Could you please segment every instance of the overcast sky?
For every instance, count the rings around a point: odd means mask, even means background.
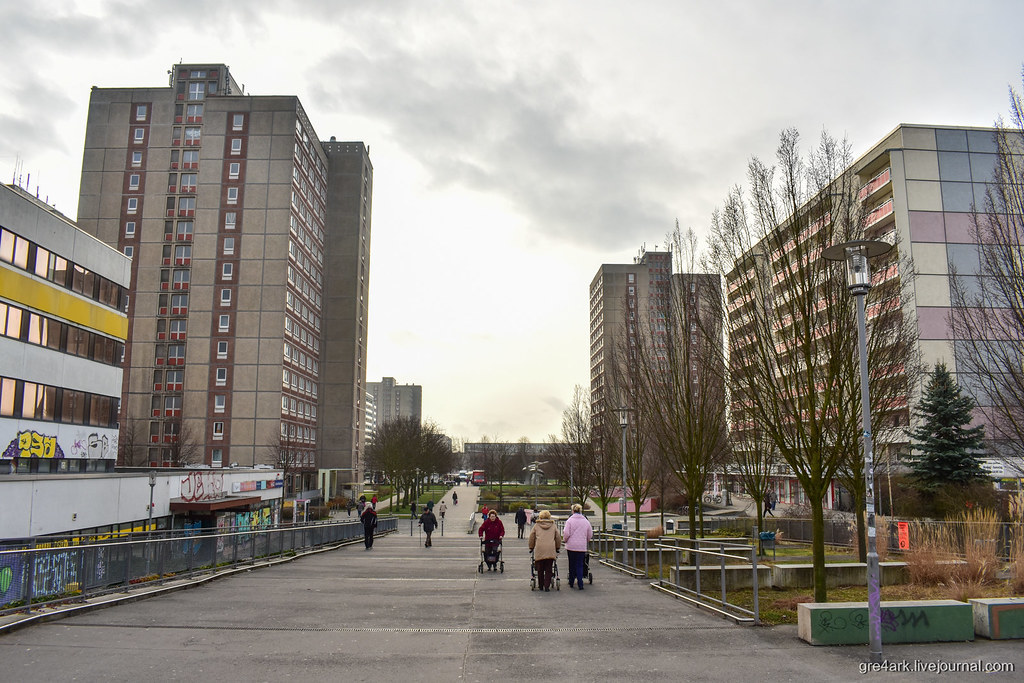
[[[795,125],[811,145],[823,129],[849,140],[856,157],[901,123],[987,126],[1007,110],[1008,86],[1020,84],[1024,2],[937,0],[870,2],[779,1],[423,0],[92,2],[0,0],[6,61],[0,73],[0,182],[11,182],[18,158],[22,163],[22,181],[74,219],[90,87],[166,86],[168,69],[178,61],[225,63],[250,95],[298,95],[320,139],[365,141],[374,166],[368,382],[387,376],[423,386],[423,412],[456,439],[543,440],[560,429],[561,413],[576,384],[589,386],[588,287],[601,263],[629,263],[640,247],[661,245],[676,221],[701,233],[752,155],[770,161],[781,129]]]

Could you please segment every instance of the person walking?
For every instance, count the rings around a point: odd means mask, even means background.
[[[485,547],[485,556],[496,556],[495,548],[500,544],[505,532],[504,527],[495,510],[490,510],[487,517],[486,521],[482,523],[478,531],[478,537],[482,537],[482,542]],[[494,571],[496,568],[495,563],[487,562],[488,571]]]
[[[593,527],[582,513],[582,506],[578,503],[572,505],[572,514],[566,522],[563,529],[563,542],[568,554],[569,574],[569,587],[572,588],[574,580],[578,583],[579,591],[584,589],[583,583],[585,571],[585,560],[589,545],[589,541],[593,538]]]
[[[527,522],[527,516],[524,507],[520,506],[515,515],[515,520],[518,530],[518,538],[523,540],[525,526]]]
[[[534,561],[540,588],[545,591],[550,591],[553,577],[553,567],[557,554],[561,547],[561,538],[550,512],[544,509],[539,515],[536,522],[532,528],[529,539],[529,547],[533,552]]]
[[[440,518],[443,522],[447,509],[446,504],[442,501],[438,507],[438,513],[440,516]]]
[[[764,509],[763,516],[769,515],[774,516],[772,511],[771,496],[771,490],[766,490],[763,496],[763,501]]]
[[[432,510],[428,507],[419,518],[419,523],[426,535],[426,540],[424,545],[428,548],[432,546],[431,537],[433,531],[438,525],[437,519]]]
[[[488,519],[489,507],[485,505],[481,507],[482,523],[486,521]]]
[[[458,501],[458,493],[453,491],[452,497],[453,503],[453,505],[457,505]]]
[[[360,518],[364,528],[364,543],[367,550],[371,549],[374,541],[374,531],[377,525],[377,514],[372,505],[365,505]]]

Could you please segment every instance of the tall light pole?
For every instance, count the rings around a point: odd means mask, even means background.
[[[869,653],[871,662],[880,663],[882,658],[879,565],[876,543],[874,481],[873,460],[873,442],[871,426],[866,333],[866,296],[871,286],[869,259],[887,253],[893,245],[875,240],[857,240],[832,246],[822,251],[823,258],[834,261],[845,261],[847,266],[848,285],[851,295],[856,298],[859,349],[865,482],[865,497],[867,548],[868,627]]]
[[[619,414],[619,422],[622,434],[622,478],[621,482],[622,496],[622,510],[623,518],[622,529],[624,533],[628,530],[627,500],[626,491],[626,434],[628,426],[628,411],[631,410],[624,405],[615,411]]]

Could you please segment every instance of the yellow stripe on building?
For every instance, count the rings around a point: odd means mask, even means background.
[[[33,278],[7,267],[0,267],[0,295],[10,300],[47,314],[122,341],[126,340],[128,331],[128,321],[126,315],[95,302],[90,301],[57,286]]]

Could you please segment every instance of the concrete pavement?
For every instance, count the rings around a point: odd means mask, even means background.
[[[596,681],[600,680],[845,681],[862,678],[857,669],[868,653],[865,647],[812,647],[797,639],[795,627],[756,628],[735,626],[653,591],[645,581],[633,580],[593,561],[594,583],[582,591],[567,589],[565,555],[560,558],[562,591],[531,592],[526,540],[516,540],[511,515],[502,518],[509,532],[504,545],[505,573],[478,573],[479,543],[464,526],[471,508],[460,487],[459,521],[448,519],[444,536],[435,534],[433,548],[423,548],[418,528],[399,525],[399,532],[378,539],[370,552],[359,543],[203,584],[195,588],[24,628],[0,637],[0,680],[37,681],[71,680],[160,681],[193,680],[242,681]],[[1017,673],[986,676],[986,680],[1018,680],[1024,668],[1024,650],[1017,641],[885,647],[889,660],[1014,662]]]

